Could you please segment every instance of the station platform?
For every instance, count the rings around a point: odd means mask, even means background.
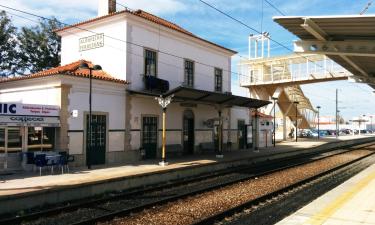
[[[283,158],[315,151],[322,151],[357,144],[363,144],[375,141],[375,135],[364,135],[360,136],[343,136],[338,138],[304,139],[298,139],[298,142],[288,141],[277,143],[276,147],[262,148],[257,151],[249,150],[235,150],[224,152],[224,158],[216,158],[215,153],[187,156],[168,160],[169,165],[164,167],[158,165],[159,160],[152,160],[142,161],[129,165],[120,165],[108,167],[94,167],[90,171],[86,168],[71,168],[70,173],[60,174],[59,169],[55,168],[55,174],[51,175],[49,170],[44,171],[43,176],[39,176],[39,171],[33,173],[29,172],[17,173],[9,175],[0,175],[0,215],[6,213],[22,210],[48,204],[53,204],[85,198],[110,192],[135,189],[141,187],[163,183],[174,180],[210,173],[232,167],[240,166],[275,159]]]
[[[315,200],[288,217],[285,218],[276,225],[319,225],[356,225],[361,224],[366,225],[375,224],[375,165],[372,165],[350,179]]]

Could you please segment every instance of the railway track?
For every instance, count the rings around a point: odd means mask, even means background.
[[[268,194],[247,202],[243,204],[213,215],[197,222],[190,224],[193,225],[231,225],[254,224],[273,224],[299,209],[301,207],[332,189],[355,175],[374,163],[375,161],[375,152],[370,154],[316,175],[302,180],[296,183]]]
[[[338,186],[375,163],[375,154],[365,159],[360,160],[342,168],[331,172],[316,179],[286,191],[263,202],[245,208],[233,214],[226,215],[224,219],[217,218],[216,222],[212,223],[215,225],[232,225],[255,224],[261,224],[265,225],[270,224],[274,224],[297,211],[304,206]]]
[[[333,152],[316,155],[312,155],[284,160],[272,161],[273,164],[266,164],[253,166],[246,168],[234,169],[207,176],[203,176],[198,178],[185,180],[181,182],[176,182],[171,184],[148,188],[130,193],[116,195],[102,199],[98,199],[70,205],[43,211],[15,218],[11,218],[0,221],[0,224],[92,224],[102,221],[107,221],[119,216],[124,216],[140,212],[148,208],[152,208],[158,205],[166,204],[190,196],[197,195],[256,177],[285,169],[295,167],[310,162],[321,160],[325,158],[347,153],[352,150],[337,150]],[[217,218],[211,221],[217,220]]]

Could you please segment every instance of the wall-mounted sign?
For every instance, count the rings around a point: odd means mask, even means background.
[[[102,33],[100,34],[96,34],[91,36],[85,37],[79,39],[79,51],[85,51],[97,48],[104,47],[104,34]]]
[[[60,122],[58,117],[49,117],[29,116],[9,115],[3,115],[5,116],[0,115],[0,125],[7,126],[22,126],[43,127],[58,127],[60,126]]]
[[[49,105],[36,105],[32,104],[12,103],[1,103],[0,101],[0,115],[11,115],[15,116],[17,115],[24,116],[28,115],[29,116],[43,116],[58,117],[60,112],[60,108],[59,106]]]

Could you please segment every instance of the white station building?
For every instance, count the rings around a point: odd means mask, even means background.
[[[0,81],[0,163],[6,168],[22,168],[22,153],[34,151],[65,151],[74,156],[76,166],[108,164],[133,162],[143,159],[160,158],[162,141],[162,108],[154,97],[173,98],[166,111],[166,158],[176,155],[195,154],[207,151],[246,149],[252,146],[253,138],[258,135],[251,126],[250,109],[260,108],[270,102],[231,95],[231,58],[236,52],[201,38],[175,24],[141,10],[133,11],[128,9],[116,12],[116,2],[112,0],[99,0],[99,13],[98,17],[56,31],[62,38],[61,66],[27,76],[4,79]],[[92,142],[88,142],[89,114],[90,72],[92,76]],[[100,65],[103,70],[94,70],[94,65]],[[86,63],[91,69],[81,68]]]

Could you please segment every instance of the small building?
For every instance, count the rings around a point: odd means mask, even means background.
[[[249,109],[262,107],[270,102],[232,95],[231,90],[231,58],[236,52],[201,38],[173,23],[141,10],[130,10],[116,11],[114,1],[100,0],[99,17],[57,30],[62,40],[61,62],[63,66],[24,77],[7,79],[0,83],[0,101],[6,103],[17,102],[27,104],[52,105],[60,110],[58,116],[59,124],[55,129],[55,150],[67,151],[75,156],[76,165],[83,166],[91,160],[90,165],[133,162],[145,158],[152,159],[161,157],[162,134],[162,108],[154,98],[159,97],[172,99],[166,110],[166,131],[167,157],[172,155],[195,154],[208,151],[243,149],[249,148],[241,130],[250,123]],[[88,122],[89,70],[79,69],[81,62],[88,63],[92,68],[96,63],[102,67],[103,71],[93,71],[92,105],[93,129],[92,150],[88,145]],[[28,151],[26,139],[21,149]],[[28,133],[23,133],[23,138],[28,137]]]
[[[80,61],[78,61],[73,63],[26,76],[9,78],[0,81],[0,104],[2,108],[0,112],[0,156],[0,165],[4,164],[4,168],[17,168],[21,167],[20,153],[43,151],[66,151],[75,156],[75,165],[83,165],[86,160],[87,130],[89,103],[89,70],[79,69]],[[93,71],[92,78],[92,89],[93,93],[92,108],[93,115],[92,119],[93,139],[98,140],[93,148],[93,159],[107,159],[96,163],[102,163],[106,162],[110,163],[121,162],[125,154],[124,150],[125,110],[125,95],[126,81],[112,77],[104,71]],[[86,62],[91,66],[91,62]],[[73,116],[73,112],[78,114]]]
[[[252,112],[252,125],[254,130],[253,133],[257,135],[254,137],[253,142],[256,143],[258,139],[257,147],[269,147],[273,146],[273,128],[274,130],[273,121],[273,117],[260,112]]]

